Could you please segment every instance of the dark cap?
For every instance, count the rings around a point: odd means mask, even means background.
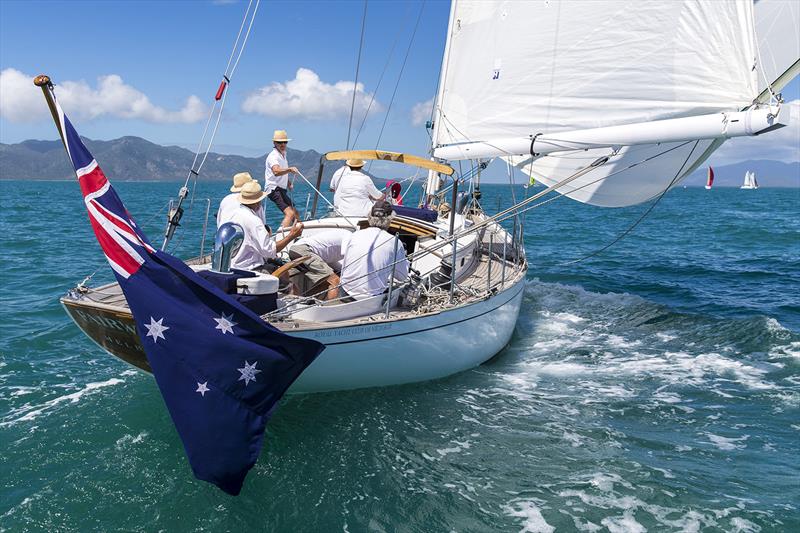
[[[377,217],[386,217],[390,216],[393,212],[392,205],[388,202],[384,200],[380,200],[375,202],[370,212],[370,216]]]

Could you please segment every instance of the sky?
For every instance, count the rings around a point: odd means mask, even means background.
[[[30,81],[35,74],[47,73],[56,84],[56,94],[82,136],[105,140],[133,134],[161,144],[195,149],[247,6],[247,1],[36,1],[0,0],[0,143],[15,143],[27,139],[57,139],[57,133],[38,89]],[[364,2],[302,1],[262,1],[261,5],[246,48],[233,77],[214,151],[252,156],[266,153],[274,129],[288,130],[294,149],[341,150],[346,145]],[[436,89],[449,13],[449,1],[369,1],[351,138],[355,137],[369,107],[357,144],[358,148],[375,148],[380,134],[380,149],[426,154],[430,140],[425,125]],[[762,138],[732,139],[711,157],[710,164],[722,165],[749,159],[772,159],[788,162],[800,160],[800,82],[796,79],[783,91],[793,122],[791,126]]]

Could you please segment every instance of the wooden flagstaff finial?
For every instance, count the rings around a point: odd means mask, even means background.
[[[46,75],[39,75],[34,78],[33,82],[36,86],[40,87],[52,85],[50,78]]]

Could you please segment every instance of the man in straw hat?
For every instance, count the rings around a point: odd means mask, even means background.
[[[342,216],[365,217],[369,215],[371,207],[375,201],[384,199],[385,195],[378,190],[370,178],[361,171],[365,163],[360,159],[347,159],[346,164],[349,170],[341,176],[334,195],[334,206]]]
[[[268,196],[261,189],[260,184],[254,180],[243,185],[238,196],[240,206],[236,209],[231,217],[230,222],[237,224],[242,227],[244,234],[244,239],[241,246],[231,262],[231,268],[250,270],[270,270],[264,267],[266,260],[277,258],[277,253],[282,250],[291,242],[302,234],[303,228],[303,223],[295,224],[282,239],[273,239],[258,214],[262,200]]]
[[[341,249],[343,255],[339,296],[343,298],[351,297],[358,300],[381,294],[387,289],[394,264],[394,280],[403,281],[408,278],[409,264],[404,246],[398,242],[397,254],[394,253],[394,237],[387,231],[394,216],[391,204],[381,199],[372,206],[368,219],[369,227],[353,233],[342,242]]]
[[[286,156],[287,145],[290,140],[285,130],[275,130],[273,137],[274,149],[267,155],[265,169],[265,184],[264,191],[284,215],[281,227],[289,227],[295,220],[299,220],[299,215],[288,194],[287,190],[293,187],[293,183],[289,181],[289,174],[299,174],[297,167],[289,166]]]
[[[225,222],[229,222],[233,214],[240,207],[239,194],[243,185],[253,180],[249,172],[241,172],[233,175],[233,184],[230,189],[230,194],[224,197],[219,206],[217,214],[217,229]],[[263,213],[261,213],[262,217],[263,220]]]

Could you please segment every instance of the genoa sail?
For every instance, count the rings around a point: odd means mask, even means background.
[[[517,136],[525,139],[541,134],[557,138],[559,133],[643,123],[741,110],[751,105],[759,93],[758,73],[752,69],[757,52],[753,2],[702,2],[618,1],[526,2],[454,0],[451,9],[451,18],[434,118],[434,147],[456,146]],[[606,206],[627,206],[653,198],[700,166],[723,141],[714,137],[697,140],[566,149],[542,156],[506,155],[506,160],[545,185],[554,185],[594,161],[606,157],[608,161],[558,190],[577,201]],[[535,154],[535,138],[530,148]]]
[[[713,184],[714,178],[714,173],[713,168],[709,166],[708,168],[707,175],[707,182],[705,186],[706,189],[711,189]]]

